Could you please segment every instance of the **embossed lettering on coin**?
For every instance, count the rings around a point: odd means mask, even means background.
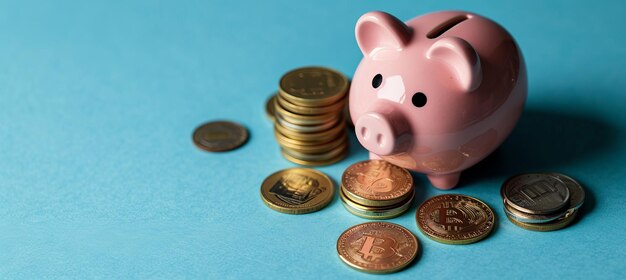
[[[530,173],[516,176],[509,179],[503,184],[501,192],[504,200],[508,201],[511,207],[524,212],[535,214],[546,214],[555,212],[567,206],[570,198],[570,193],[565,183],[554,175],[543,173]]]
[[[334,187],[332,182],[328,176],[316,170],[305,168],[292,168],[279,171],[267,177],[263,182],[260,190],[262,199],[267,206],[277,211],[290,214],[302,214],[316,211],[327,205],[333,197]]]
[[[368,205],[392,204],[396,203],[410,193],[413,188],[413,180],[409,172],[405,169],[382,160],[369,160],[356,163],[347,168],[342,177],[342,185],[347,196],[351,199],[357,202]]]

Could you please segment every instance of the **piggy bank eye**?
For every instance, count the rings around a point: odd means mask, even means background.
[[[383,78],[381,74],[376,74],[378,75],[375,75],[372,81],[372,85],[374,88],[378,88],[382,83]]]
[[[421,92],[418,92],[414,94],[412,98],[412,104],[416,107],[423,107],[427,102],[427,98],[425,94]]]

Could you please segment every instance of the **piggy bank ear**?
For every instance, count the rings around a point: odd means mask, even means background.
[[[411,35],[411,30],[403,22],[391,15],[383,12],[376,11],[367,13],[360,17],[356,25],[355,32],[358,45],[365,56],[370,56],[380,49],[389,49],[401,50],[409,42]]]
[[[439,61],[450,70],[461,88],[466,92],[470,92],[478,88],[482,81],[482,70],[480,60],[478,55],[472,46],[466,41],[457,37],[446,37],[438,40],[430,47],[426,54],[427,58]]]

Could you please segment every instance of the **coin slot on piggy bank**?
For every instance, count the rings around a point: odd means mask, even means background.
[[[461,172],[483,159],[496,149],[508,136],[516,124],[523,109],[527,94],[527,80],[525,66],[522,55],[512,36],[498,24],[484,17],[472,13],[453,11],[442,11],[419,16],[405,23],[389,14],[382,12],[371,12],[362,16],[356,24],[355,33],[358,45],[364,56],[354,75],[349,94],[349,107],[357,138],[363,147],[369,151],[371,159],[382,159],[402,167],[427,175],[433,186],[443,189],[450,189],[457,185]]]

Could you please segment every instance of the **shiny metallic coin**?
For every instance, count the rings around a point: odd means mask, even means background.
[[[334,149],[341,145],[347,145],[347,133],[342,133],[335,139],[331,140],[331,142],[320,144],[313,145],[309,145],[308,142],[301,142],[301,144],[294,144],[290,142],[283,141],[282,138],[286,136],[276,135],[277,140],[282,148],[288,149],[294,151],[304,153],[314,154],[319,153],[324,153]],[[278,132],[274,134],[279,134]]]
[[[345,122],[342,122],[327,130],[319,132],[311,133],[306,133],[296,132],[286,128],[279,124],[275,122],[275,130],[288,137],[295,140],[306,141],[312,141],[333,139],[337,137],[341,133],[345,130],[346,125]]]
[[[507,218],[514,224],[520,227],[528,230],[545,232],[546,231],[552,231],[556,230],[561,229],[569,225],[575,218],[577,214],[577,210],[572,212],[560,218],[551,222],[545,223],[525,223],[517,220],[513,217],[507,214]]]
[[[282,150],[285,153],[295,158],[302,160],[318,162],[323,161],[329,160],[335,158],[340,155],[346,153],[347,143],[345,143],[332,150],[324,153],[316,154],[303,153],[296,151],[290,150],[283,147]]]
[[[318,67],[303,67],[291,71],[282,76],[279,83],[279,95],[291,103],[296,105],[308,107],[325,106],[331,105],[344,97],[348,90],[349,83],[347,78],[342,74],[337,71],[328,68]]]
[[[287,110],[296,114],[305,115],[321,115],[331,113],[336,113],[344,108],[346,102],[342,99],[332,104],[327,106],[315,107],[308,107],[296,105],[286,100],[278,94],[277,101],[281,106]]]
[[[563,181],[566,185],[569,191],[570,195],[568,210],[570,212],[577,209],[581,207],[585,200],[585,192],[583,188],[577,181],[570,177],[563,174],[557,173],[548,173],[551,175]]]
[[[340,198],[345,208],[351,213],[357,216],[368,219],[390,219],[398,216],[402,214],[407,211],[410,207],[414,197],[414,190],[406,197],[404,201],[400,201],[398,204],[389,206],[377,207],[367,206],[359,204],[349,199],[345,194],[343,187],[340,190]]]
[[[270,97],[266,102],[265,107],[266,116],[271,120],[274,122],[276,121],[275,112],[275,106],[276,98],[277,94],[276,93]]]
[[[565,213],[560,212],[549,214],[531,214],[520,211],[510,206],[508,202],[504,202],[504,210],[507,215],[516,220],[525,223],[545,223],[553,221],[558,219],[562,217]]]
[[[304,125],[308,126],[321,125],[337,120],[337,114],[333,113],[326,114],[320,115],[300,115],[290,112],[284,108],[276,101],[275,106],[276,114],[280,116],[284,120],[290,123],[297,125]]]
[[[195,145],[202,150],[213,152],[219,152],[232,150],[241,146],[248,140],[248,132],[242,125],[228,121],[215,121],[213,122],[209,122],[202,125],[195,129],[192,138]]]
[[[334,185],[328,176],[316,170],[305,168],[292,168],[279,171],[267,177],[262,184],[260,192],[264,202],[269,208],[283,213],[292,214],[303,214],[316,211],[326,206],[332,199],[334,191]]]
[[[405,199],[407,195],[413,191],[413,179],[409,172],[405,169],[392,164],[383,160],[367,160],[350,165],[344,172],[342,176],[342,183],[346,196],[359,204],[371,206],[385,206],[395,204]]]
[[[343,159],[347,154],[347,148],[344,153],[342,153],[336,157],[331,159],[320,161],[303,160],[301,159],[296,158],[286,153],[281,148],[281,153],[285,159],[286,159],[294,163],[305,166],[320,166],[329,165],[337,162]]]
[[[299,125],[290,123],[284,120],[279,114],[276,119],[277,123],[289,130],[298,132],[299,133],[312,133],[324,131],[329,129],[337,125],[339,121],[343,121],[340,117],[327,123],[316,125]]]
[[[303,146],[310,147],[324,145],[333,141],[334,140],[324,139],[310,140],[312,139],[302,140],[296,140],[289,137],[283,134],[276,130],[274,130],[274,133],[275,137],[279,143],[280,144],[286,143],[299,146]]]
[[[415,258],[419,249],[419,244],[416,237],[407,229],[399,225],[386,222],[369,222],[351,227],[341,234],[337,242],[337,251],[341,260],[352,268],[365,272],[372,273],[389,273],[401,270],[412,262]]]
[[[568,205],[570,197],[570,193],[568,187],[562,180],[555,176],[544,173],[529,173],[515,176],[509,179],[502,185],[501,192],[504,201],[507,201],[510,206],[520,211],[532,214],[548,214],[558,212]]]
[[[493,229],[495,221],[494,213],[488,205],[478,199],[468,196],[457,194],[446,194],[432,197],[425,201],[418,209],[416,216],[418,227],[425,235],[434,240],[442,243],[451,244],[469,244],[480,240],[487,236]]]

